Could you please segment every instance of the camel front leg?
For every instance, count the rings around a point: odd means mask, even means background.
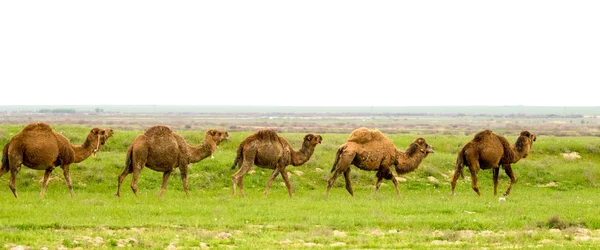
[[[62,166],[66,184],[70,192],[72,198],[74,198],[74,193],[72,185],[72,182],[70,176],[70,165],[65,165],[63,166]]]
[[[268,196],[269,190],[274,181],[274,179],[278,176],[280,172],[279,168],[275,168],[269,180],[268,181],[266,188],[264,192],[264,195],[265,197]]]
[[[392,181],[395,186],[395,190],[397,194],[397,197],[400,197],[401,196],[399,192],[399,185],[398,180],[394,177],[392,175]]]
[[[186,166],[180,166],[180,172],[182,180],[184,190],[186,194],[186,196],[189,196],[189,191],[187,179],[188,165],[184,165]]]
[[[499,167],[497,168],[493,168],[493,176],[494,192],[494,196],[498,195],[497,194],[498,179],[499,175],[499,169],[500,171]]]
[[[49,168],[45,170],[45,173],[43,178],[42,187],[40,194],[40,197],[43,198],[45,193],[46,188],[49,180],[49,177],[51,173],[53,170],[53,168]]]
[[[506,173],[510,178],[511,181],[509,186],[504,195],[504,196],[508,196],[514,183],[516,183],[516,178],[513,171],[512,172],[512,167],[509,165],[503,165],[503,167]]]
[[[159,198],[161,198],[163,194],[163,193],[167,186],[167,182],[169,177],[172,172],[172,169],[168,169],[170,170],[165,171],[163,175],[163,177],[161,189],[159,194]]]
[[[288,174],[284,166],[280,171],[284,180],[284,182],[288,191],[289,196],[291,199],[292,195],[291,185]]]

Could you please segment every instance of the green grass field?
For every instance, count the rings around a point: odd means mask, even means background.
[[[407,180],[400,183],[401,197],[396,197],[392,183],[386,180],[379,192],[374,194],[375,172],[366,172],[353,168],[352,176],[355,198],[345,191],[343,178],[338,178],[329,197],[325,197],[325,189],[336,149],[347,139],[348,134],[323,134],[323,144],[318,145],[311,160],[299,167],[288,167],[295,197],[289,198],[281,178],[277,178],[268,198],[262,194],[271,171],[259,169],[245,178],[246,198],[231,196],[231,166],[237,145],[249,132],[231,133],[231,140],[222,144],[214,156],[192,165],[189,174],[190,196],[185,196],[178,172],[172,175],[163,198],[157,199],[162,174],[148,169],[142,172],[139,185],[140,197],[136,198],[129,188],[131,175],[125,180],[121,198],[115,198],[117,178],[124,166],[126,148],[140,131],[116,131],[115,135],[95,158],[70,166],[76,198],[70,197],[60,168],[53,173],[44,199],[39,198],[40,184],[43,173],[23,167],[17,178],[18,199],[14,198],[8,186],[9,173],[0,177],[0,228],[0,247],[47,248],[108,248],[112,247],[149,248],[291,248],[321,247],[330,248],[501,248],[511,247],[576,248],[596,248],[600,241],[600,216],[598,212],[600,175],[600,137],[538,137],[528,158],[512,165],[518,178],[510,196],[503,200],[493,196],[491,170],[479,173],[480,198],[473,192],[469,180],[460,180],[457,185],[457,196],[451,196],[448,176],[452,175],[456,153],[473,136],[432,135],[423,137],[435,147],[436,153],[429,156],[415,172],[402,176]],[[90,128],[78,126],[52,126],[76,144],[80,144]],[[1,147],[24,126],[1,126],[0,131]],[[389,135],[398,147],[405,148],[415,139],[415,135]],[[202,142],[204,131],[183,131],[190,145]],[[298,149],[304,134],[286,134],[282,134]],[[559,154],[566,152],[578,152],[583,157],[569,162]],[[501,172],[499,190],[504,192],[510,180]],[[507,136],[512,143],[517,137]]]

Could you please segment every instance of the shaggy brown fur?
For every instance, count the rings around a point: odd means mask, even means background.
[[[11,172],[11,177],[9,186],[15,197],[19,197],[16,190],[16,176],[22,165],[38,170],[45,170],[40,196],[43,197],[47,186],[50,174],[56,167],[60,166],[63,170],[66,183],[73,198],[74,195],[69,169],[70,164],[81,162],[100,149],[100,138],[104,136],[104,130],[97,128],[93,128],[82,145],[76,146],[72,145],[66,137],[52,130],[48,124],[42,123],[33,123],[28,125],[19,133],[13,137],[3,148],[2,161],[2,166],[0,169],[0,176],[9,171]]]
[[[127,152],[125,168],[122,173],[118,178],[118,188],[115,196],[120,197],[120,190],[122,182],[128,174],[133,173],[133,177],[131,185],[132,190],[137,197],[138,195],[138,178],[141,171],[145,166],[155,171],[163,172],[163,177],[162,186],[159,195],[161,197],[167,185],[167,180],[170,175],[176,168],[180,169],[185,194],[189,194],[188,189],[187,178],[188,164],[198,162],[210,156],[216,151],[217,147],[220,143],[228,138],[228,133],[222,130],[211,129],[206,131],[204,140],[201,145],[195,146],[189,146],[183,137],[165,126],[155,126],[150,128],[143,134],[137,136],[129,147]]]
[[[328,182],[326,194],[328,195],[332,186],[339,174],[344,174],[347,191],[353,196],[353,192],[350,180],[350,165],[354,165],[360,169],[370,171],[377,171],[376,177],[378,178],[375,188],[376,193],[379,188],[383,179],[391,179],[394,184],[397,195],[400,195],[398,188],[398,182],[394,177],[390,168],[393,164],[398,175],[404,174],[415,170],[423,159],[430,153],[434,152],[433,147],[427,144],[424,138],[417,138],[409,147],[406,151],[397,150],[391,140],[384,136],[380,131],[376,130],[371,131],[365,128],[360,128],[353,131],[346,143],[339,147],[331,171],[334,173]]]
[[[481,194],[477,184],[477,173],[483,169],[493,169],[494,195],[497,195],[497,190],[499,170],[500,164],[511,180],[510,184],[504,195],[509,195],[511,189],[516,180],[516,178],[512,170],[511,164],[517,162],[522,158],[526,158],[536,137],[535,135],[527,131],[522,131],[514,146],[511,146],[507,140],[502,136],[496,134],[489,130],[485,130],[476,134],[474,138],[464,146],[458,154],[455,167],[455,172],[451,183],[453,196],[455,188],[456,182],[460,176],[463,176],[463,166],[468,166],[471,173],[472,184],[472,188],[479,196]]]
[[[239,186],[241,196],[244,197],[243,186],[243,177],[253,165],[274,170],[267,184],[264,195],[267,196],[271,185],[276,177],[281,174],[287,188],[289,196],[292,196],[291,186],[286,169],[287,165],[299,166],[308,161],[314,152],[315,146],[323,141],[321,135],[306,134],[300,151],[294,151],[288,141],[284,138],[279,136],[274,130],[268,129],[263,129],[249,136],[242,141],[237,150],[237,154],[231,169],[233,170],[237,164],[241,168],[232,176],[233,186],[233,195],[236,196],[236,185]]]

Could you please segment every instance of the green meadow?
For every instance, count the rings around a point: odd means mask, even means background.
[[[172,174],[163,197],[158,198],[162,174],[146,168],[141,172],[139,186],[140,197],[135,197],[130,188],[131,174],[125,179],[120,199],[115,197],[118,176],[124,168],[126,149],[140,130],[117,130],[97,156],[70,166],[76,198],[70,198],[61,169],[53,171],[44,199],[39,197],[43,172],[23,167],[17,177],[18,200],[7,186],[11,174],[4,174],[0,179],[0,247],[25,249],[90,248],[216,249],[229,248],[391,248],[596,248],[600,243],[600,188],[600,138],[538,136],[529,157],[513,165],[518,180],[508,197],[493,196],[492,171],[481,171],[478,176],[482,196],[478,197],[472,189],[470,179],[458,180],[456,196],[451,195],[449,179],[452,175],[457,152],[474,135],[419,135],[435,148],[436,153],[428,156],[416,171],[402,176],[400,187],[401,197],[396,197],[392,181],[385,181],[378,193],[374,192],[375,172],[366,172],[353,167],[351,174],[355,196],[350,196],[345,189],[343,178],[338,178],[329,196],[325,198],[325,189],[337,147],[347,139],[348,134],[322,134],[324,140],[307,163],[298,167],[289,166],[294,195],[290,199],[280,176],[276,181],[267,198],[262,195],[271,171],[258,168],[244,178],[246,197],[232,197],[231,175],[236,171],[230,169],[238,144],[251,132],[232,132],[228,141],[222,143],[212,159],[208,158],[191,166],[188,176],[190,195],[185,195],[179,173]],[[64,125],[52,127],[77,144],[81,144],[90,127]],[[0,125],[0,147],[25,126]],[[395,145],[404,150],[417,136],[409,134],[389,134]],[[190,144],[199,144],[204,136],[204,130],[189,130],[180,132]],[[298,150],[304,133],[280,133]],[[499,194],[507,188],[509,180],[503,170],[500,175]],[[560,153],[578,152],[581,158],[566,159]],[[505,136],[513,143],[516,139],[516,134]]]

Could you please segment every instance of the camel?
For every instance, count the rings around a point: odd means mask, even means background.
[[[452,194],[455,195],[455,191],[456,182],[460,176],[464,177],[463,172],[463,166],[468,166],[471,173],[472,184],[472,188],[479,196],[481,194],[477,184],[477,173],[481,170],[493,168],[494,197],[497,193],[498,177],[500,164],[512,181],[503,196],[508,196],[513,185],[517,181],[510,165],[517,162],[521,159],[527,157],[531,149],[533,142],[536,141],[536,135],[527,131],[522,131],[515,144],[511,146],[505,137],[496,134],[489,130],[485,130],[476,134],[473,139],[466,144],[458,154],[456,162],[454,175],[451,182],[452,190]]]
[[[289,142],[284,138],[279,136],[276,131],[269,129],[262,129],[250,135],[241,142],[237,150],[237,155],[231,168],[234,170],[237,164],[240,169],[232,176],[233,186],[233,196],[236,196],[236,185],[239,186],[241,196],[244,197],[243,186],[243,176],[255,165],[262,168],[273,169],[273,171],[267,185],[263,195],[267,196],[270,188],[276,177],[281,174],[288,191],[289,196],[292,197],[292,192],[288,174],[286,168],[288,165],[299,166],[308,161],[312,155],[317,144],[321,144],[323,138],[319,135],[309,134],[305,135],[301,149],[298,151],[293,150]]]
[[[18,198],[16,187],[16,175],[20,171],[21,165],[37,170],[45,170],[40,195],[43,199],[48,182],[50,174],[56,167],[60,166],[63,170],[65,181],[72,197],[74,196],[70,174],[70,164],[81,162],[99,150],[101,138],[104,137],[105,131],[98,128],[93,128],[82,145],[76,146],[72,145],[66,137],[54,131],[48,124],[37,122],[28,125],[20,132],[16,135],[4,146],[2,156],[2,166],[0,169],[0,176],[9,171],[11,175],[9,186],[16,198]]]
[[[126,162],[125,167],[122,173],[118,178],[118,188],[115,197],[120,197],[120,191],[122,182],[128,174],[133,173],[131,188],[137,198],[138,194],[138,178],[141,171],[145,166],[155,171],[163,172],[163,179],[159,197],[162,197],[164,191],[167,185],[168,178],[175,169],[179,167],[183,183],[185,194],[189,195],[187,179],[188,164],[198,162],[208,157],[213,155],[220,143],[228,138],[229,134],[222,130],[211,129],[206,131],[204,140],[200,145],[196,146],[188,145],[184,138],[167,127],[158,125],[151,127],[142,134],[137,136],[127,150]]]
[[[337,151],[335,160],[331,170],[333,174],[330,178],[328,182],[326,194],[328,196],[331,188],[339,174],[343,173],[345,178],[346,190],[354,197],[350,176],[351,164],[362,170],[371,171],[377,171],[376,175],[377,179],[375,187],[375,193],[380,187],[383,179],[391,179],[395,186],[396,195],[400,196],[398,185],[398,181],[394,177],[390,168],[393,164],[398,175],[409,173],[417,169],[422,160],[429,154],[435,152],[432,146],[428,145],[424,138],[418,138],[412,142],[408,149],[404,151],[397,149],[390,139],[378,130],[370,130],[366,128],[360,128],[353,131],[346,143],[340,146]]]
[[[105,129],[103,129],[105,133],[104,132],[104,136],[102,136],[100,141],[101,145],[104,145],[107,141],[108,139],[114,135],[114,133],[113,129],[107,128]]]

